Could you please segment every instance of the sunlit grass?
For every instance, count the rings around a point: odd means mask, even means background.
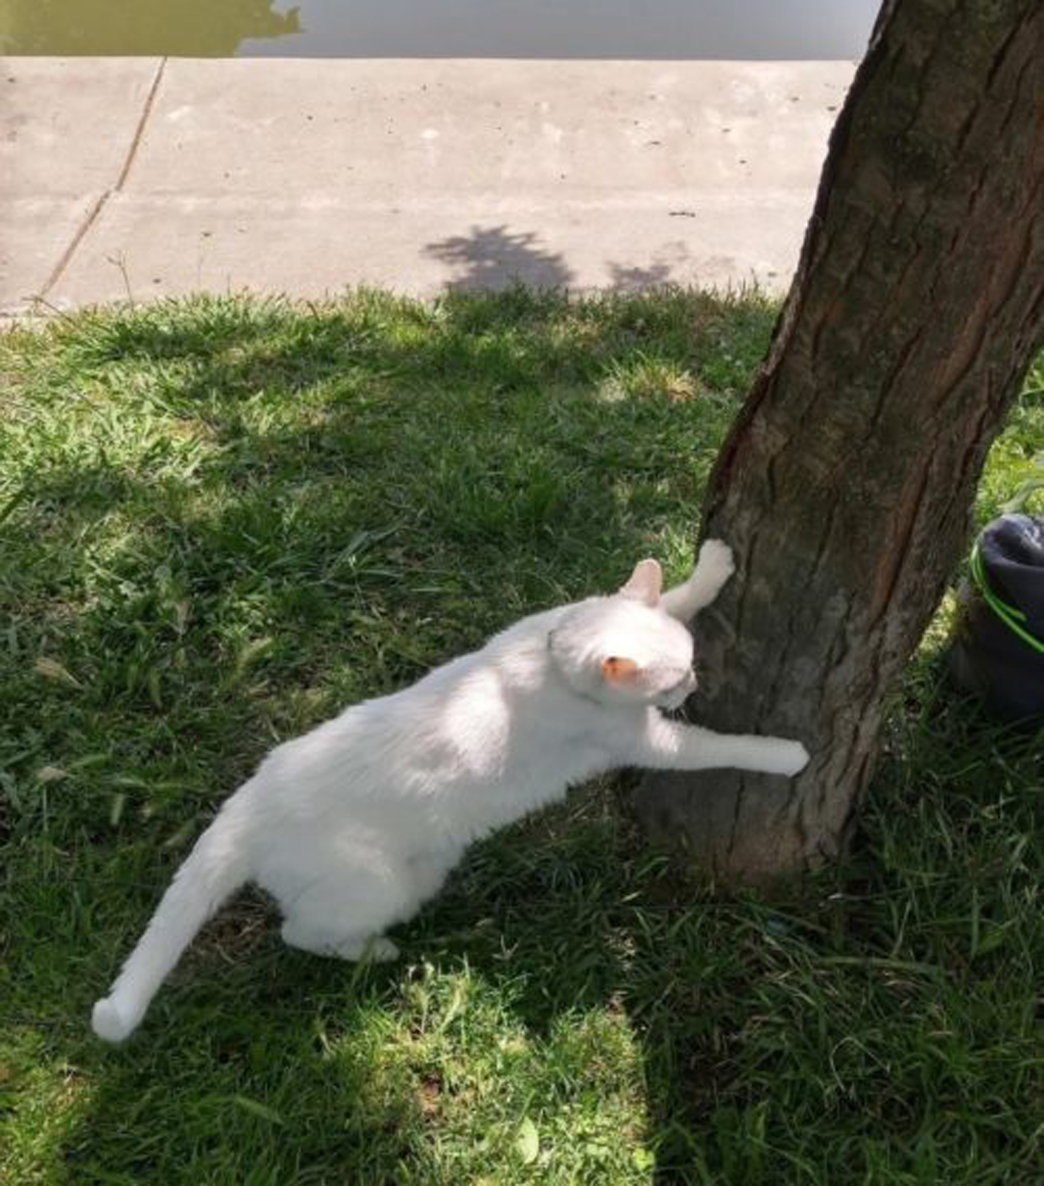
[[[500,1183],[1022,1182],[1032,1179],[1040,1073],[1032,1010],[1042,942],[1036,901],[1041,738],[989,726],[940,682],[946,608],[909,673],[851,859],[786,902],[766,902],[687,881],[641,842],[616,783],[582,788],[563,806],[480,845],[437,902],[399,933],[403,963],[369,971],[284,949],[264,901],[248,893],[201,935],[128,1047],[109,1050],[89,1036],[87,1016],[204,820],[275,741],[305,730],[354,699],[395,689],[524,613],[618,583],[639,555],[657,554],[675,579],[690,565],[696,509],[718,445],[764,349],[776,311],[757,296],[723,302],[687,291],[577,302],[520,291],[420,304],[371,293],[315,308],[229,298],[82,315],[0,339],[0,1174],[3,1182]],[[1009,497],[1044,439],[1039,370],[993,451],[976,508],[981,523]]]

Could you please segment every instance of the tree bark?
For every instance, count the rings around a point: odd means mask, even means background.
[[[968,539],[973,496],[987,452],[1041,339],[1044,274],[1041,227],[1044,126],[1044,5],[1040,0],[887,0],[833,133],[799,266],[764,362],[709,480],[701,536],[724,538],[735,550],[738,570],[717,604],[701,616],[696,633],[703,689],[691,707],[695,720],[722,731],[772,733],[805,741],[813,760],[795,781],[727,772],[648,776],[638,793],[636,808],[652,835],[685,847],[692,860],[729,878],[759,880],[816,866],[842,852],[874,763],[887,697],[929,622]]]

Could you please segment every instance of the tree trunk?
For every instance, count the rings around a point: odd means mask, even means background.
[[[684,845],[693,860],[727,877],[755,880],[812,867],[841,853],[874,762],[887,697],[928,623],[968,539],[973,496],[987,451],[1041,339],[1044,254],[1042,247],[1044,4],[1031,0],[887,0],[833,133],[799,267],[761,371],[718,458],[705,505],[702,535],[724,538],[735,550],[738,571],[717,603],[701,617],[696,642],[705,688],[692,705],[695,718],[716,730],[770,733],[804,740],[813,757],[796,780],[725,772],[649,776],[638,793],[637,808],[651,834]]]

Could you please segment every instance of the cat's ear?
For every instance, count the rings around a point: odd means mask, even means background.
[[[650,606],[658,604],[660,598],[663,576],[661,567],[655,559],[647,558],[638,563],[628,581],[620,590],[620,594]]]
[[[608,683],[620,685],[633,683],[637,679],[639,672],[638,666],[633,660],[626,658],[613,656],[602,659],[601,670],[603,679]]]

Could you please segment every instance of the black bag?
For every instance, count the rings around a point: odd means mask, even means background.
[[[983,697],[990,712],[1007,721],[1031,721],[1044,715],[1044,517],[1021,514],[1004,514],[987,525],[973,548],[970,567],[970,583],[959,591],[960,612],[950,658],[951,673],[959,687]]]

